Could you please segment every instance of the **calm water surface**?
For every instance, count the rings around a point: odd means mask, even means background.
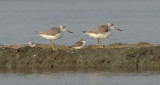
[[[160,21],[160,0],[0,0],[0,44],[23,44],[29,41],[33,41],[37,43],[42,43],[49,44],[49,41],[46,40],[35,34],[35,31],[42,31],[50,27],[55,26],[62,24],[66,26],[70,30],[76,33],[72,34],[67,33],[60,39],[55,41],[56,44],[71,45],[75,42],[82,38],[86,40],[87,44],[97,44],[97,40],[93,39],[86,35],[82,34],[82,31],[86,30],[90,30],[99,25],[105,24],[111,21],[116,26],[124,31],[120,32],[115,30],[110,38],[103,40],[103,44],[120,43],[136,43],[141,42],[156,43],[160,43],[160,31],[159,27]]]
[[[100,71],[92,70],[79,70],[81,71],[65,70],[61,71],[55,70],[47,70],[40,71],[40,70],[20,71],[14,71],[10,70],[10,71],[5,70],[0,72],[0,85],[159,85],[160,83],[159,78],[160,80],[160,71],[142,71],[138,70],[126,71],[116,71],[110,70],[112,71],[106,70],[98,70]]]

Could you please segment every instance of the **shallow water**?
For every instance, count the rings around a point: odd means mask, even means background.
[[[33,41],[37,43],[42,43],[49,44],[49,41],[44,39],[39,36],[35,34],[35,31],[42,31],[50,27],[55,26],[62,24],[66,26],[70,30],[76,33],[72,34],[67,33],[60,39],[55,41],[56,44],[71,45],[75,42],[82,38],[86,40],[87,44],[97,44],[97,40],[93,39],[86,35],[82,34],[82,31],[86,30],[90,30],[99,25],[105,24],[111,21],[114,25],[123,30],[122,32],[114,31],[112,36],[110,38],[103,40],[103,44],[120,43],[135,43],[139,42],[158,43],[160,42],[160,31],[159,27],[160,19],[160,0],[104,0],[0,0],[0,43],[5,45],[10,44],[23,44],[29,41]]]
[[[112,70],[92,70],[94,69],[82,70],[83,69],[79,70],[40,70],[29,70],[31,71],[23,70],[24,71],[18,70],[20,71],[10,70],[11,71],[6,70],[0,71],[0,85],[107,85],[105,84],[110,85],[159,85],[160,83],[159,78],[160,80],[160,71],[150,70],[151,71],[137,70],[131,70],[133,71],[123,70],[118,71]]]

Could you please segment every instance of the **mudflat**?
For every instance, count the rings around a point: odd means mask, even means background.
[[[134,67],[138,68],[153,67],[160,67],[160,44],[150,44],[143,42],[140,43],[134,44],[126,44],[118,43],[107,45],[104,46],[104,48],[100,48],[99,49],[97,45],[88,45],[81,49],[77,50],[75,49],[71,49],[67,46],[60,45],[56,45],[57,50],[53,51],[50,45],[44,44],[37,44],[36,47],[31,47],[27,46],[22,48],[16,49],[15,48],[19,45],[2,45],[0,48],[0,67],[14,68],[19,67],[43,67],[47,68],[64,67],[73,67],[77,68],[82,67]]]

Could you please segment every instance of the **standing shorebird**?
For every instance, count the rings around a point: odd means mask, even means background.
[[[105,24],[107,25],[101,25],[96,27],[92,30],[90,31],[83,31],[83,32],[91,37],[92,37],[96,39],[98,39],[99,48],[103,48],[103,46],[101,40],[101,39],[106,38],[108,38],[112,33],[111,29],[112,30],[115,29],[116,30],[123,31],[119,29],[114,26],[114,24],[110,23]]]
[[[65,31],[70,33],[74,33],[72,32],[67,30],[65,26],[61,25],[60,25],[56,27],[52,27],[42,32],[37,32],[37,34],[46,39],[50,40],[50,43],[52,47],[52,50],[55,50],[54,41],[55,40],[56,40],[62,37],[64,35],[63,31],[64,33]]]
[[[77,42],[73,45],[69,47],[72,48],[77,49],[81,49],[83,46],[84,48],[84,46],[86,42],[85,43],[84,39],[79,39],[81,40]]]

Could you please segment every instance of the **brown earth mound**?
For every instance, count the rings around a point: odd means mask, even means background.
[[[0,49],[0,67],[5,67],[9,68],[14,67],[45,67],[49,68],[60,67],[106,67],[139,67],[137,68],[146,67],[160,67],[160,45],[158,44],[139,43],[137,44],[127,44],[115,43],[117,44],[113,44],[105,46],[104,47],[103,49],[98,48],[98,46],[94,45],[89,45],[79,50],[71,49],[66,46],[58,45],[56,45],[57,50],[53,51],[51,49],[50,45],[41,44],[37,44],[36,47],[24,47],[19,49],[15,49],[17,45],[1,46]]]

